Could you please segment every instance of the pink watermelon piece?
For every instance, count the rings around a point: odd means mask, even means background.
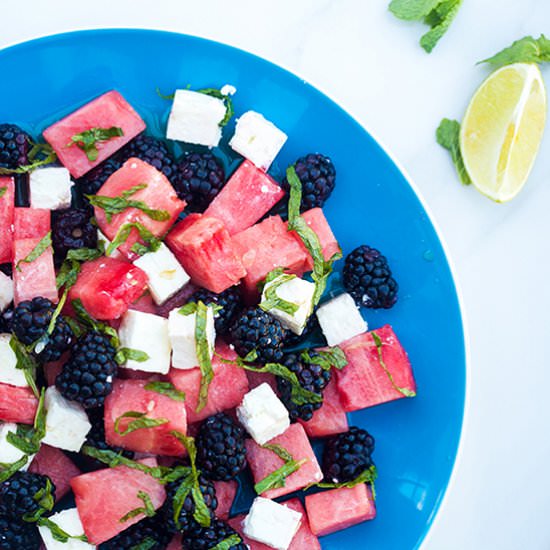
[[[36,473],[48,476],[54,484],[56,488],[56,501],[61,500],[71,489],[70,483],[71,479],[82,474],[77,466],[59,449],[48,445],[42,444],[39,451],[35,456],[29,468],[30,472]]]
[[[146,313],[157,314],[157,310],[156,305],[149,291],[147,291],[140,297],[134,302],[130,305],[129,309],[138,311]]]
[[[220,192],[205,211],[205,215],[219,219],[223,222],[231,236],[250,227],[263,217],[285,194],[281,187],[268,175],[246,159],[237,169]]]
[[[281,446],[289,452],[295,460],[299,461],[304,459],[308,460],[298,470],[286,478],[285,487],[267,490],[261,496],[272,499],[282,496],[303,488],[322,479],[323,475],[304,428],[301,424],[292,424],[285,432],[269,441],[270,444],[276,444]],[[272,451],[262,447],[253,440],[248,438],[245,442],[247,451],[247,458],[255,483],[257,483],[282,466],[285,462]]]
[[[128,262],[107,257],[102,257],[83,264],[76,283],[69,292],[69,301],[80,299],[84,307],[92,317],[102,320],[118,319],[126,312],[130,305],[144,293],[147,285],[147,275],[139,268]]]
[[[272,388],[274,392],[278,395],[279,393],[277,385],[276,378],[273,374],[267,373],[259,373],[250,371],[246,371],[247,379],[248,377],[249,386],[251,390],[259,386],[264,383],[266,383]]]
[[[21,207],[14,208],[14,240],[33,238],[42,239],[51,229],[51,218],[50,211],[46,209],[37,209]]]
[[[48,386],[51,386],[55,385],[55,380],[57,376],[62,370],[63,366],[67,361],[69,357],[69,353],[64,353],[59,360],[50,362],[44,364],[43,369],[45,378]]]
[[[234,360],[238,355],[226,345],[218,342],[212,362],[214,377],[209,387],[207,404],[198,412],[196,412],[200,387],[201,375],[199,368],[184,370],[171,368],[168,374],[169,379],[178,390],[185,392],[186,396],[187,417],[189,424],[196,423],[212,415],[238,406],[249,389],[248,381],[244,370],[230,364],[223,363],[217,355],[229,360]]]
[[[35,396],[30,388],[12,386],[4,383],[0,383],[0,421],[33,425],[35,416],[38,405],[38,400]]]
[[[198,214],[192,214],[177,224],[167,237],[166,242],[191,278],[193,282],[214,292],[219,293],[236,284],[246,273],[239,256],[236,253],[232,241],[226,228],[220,220]]]
[[[145,123],[119,92],[112,90],[98,97],[43,131],[44,138],[53,148],[62,164],[68,169],[74,178],[80,177],[109,157],[145,129]],[[73,136],[94,128],[106,128],[117,127],[122,129],[123,135],[109,139],[108,141],[97,143],[98,156],[96,160],[90,161],[85,152],[75,145],[68,146]]]
[[[134,193],[130,198],[145,203],[150,209],[168,211],[169,218],[162,221],[154,220],[141,210],[137,208],[129,208],[118,214],[113,215],[111,221],[108,221],[104,210],[98,207],[94,208],[95,216],[100,229],[108,239],[113,240],[122,226],[129,223],[139,223],[157,237],[161,237],[169,230],[185,207],[186,203],[179,199],[174,189],[164,174],[148,163],[136,158],[130,158],[122,166],[107,179],[97,194],[102,196],[113,197],[118,197],[133,187],[145,183],[147,187]],[[117,250],[132,261],[139,256],[130,250],[137,241],[141,242],[138,230],[133,228],[128,238]]]
[[[376,509],[371,490],[366,484],[359,484],[352,488],[337,488],[305,496],[305,504],[312,532],[318,536],[324,536],[368,520],[374,519],[376,515]]]
[[[231,480],[229,481],[215,481],[214,484],[218,505],[216,509],[216,516],[224,520],[227,520],[230,514],[231,508],[238,490],[238,485],[237,481]]]
[[[76,504],[87,538],[91,544],[99,545],[144,518],[145,514],[140,513],[124,522],[120,521],[128,512],[137,508],[143,508],[143,502],[137,495],[140,490],[148,494],[155,509],[160,509],[166,497],[165,488],[149,474],[124,466],[112,467],[85,474],[76,477],[71,480],[71,486],[75,495]],[[139,461],[151,467],[157,466],[156,459],[144,459]]]
[[[14,238],[13,233],[15,194],[15,186],[13,178],[7,177],[0,177],[0,192],[4,193],[0,197],[0,264],[11,262],[13,258],[13,242]],[[6,191],[1,191],[4,187]]]
[[[182,546],[182,538],[180,534],[176,534],[173,538],[167,547],[166,550],[185,550]]]
[[[349,364],[340,371],[336,371],[336,379],[343,406],[346,411],[354,411],[405,397],[404,393],[398,390],[396,386],[407,390],[416,393],[416,386],[410,362],[406,353],[390,325],[385,325],[379,329],[359,335],[345,342],[340,346],[345,354]],[[382,359],[393,379],[394,385],[382,366],[372,332],[376,332],[382,343]]]
[[[104,419],[106,439],[108,444],[139,452],[172,456],[177,456],[184,453],[186,447],[170,433],[175,430],[185,435],[187,431],[187,419],[185,403],[174,400],[167,396],[150,390],[145,390],[148,380],[122,380],[116,379],[113,384],[113,391],[105,400]],[[134,411],[146,414],[147,418],[155,419],[162,418],[170,422],[155,427],[139,429],[125,435],[118,434],[115,430],[115,421],[128,411]],[[126,418],[119,423],[120,431],[124,431],[130,422],[136,419]]]
[[[349,429],[348,421],[346,412],[342,404],[334,375],[323,392],[323,403],[321,407],[313,413],[312,418],[308,421],[298,420],[303,425],[308,436],[313,438],[320,437],[325,437],[345,432]]]

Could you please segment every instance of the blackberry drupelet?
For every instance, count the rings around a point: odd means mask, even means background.
[[[88,248],[97,248],[97,228],[92,225],[91,220],[91,211],[83,209],[67,209],[65,210],[55,211],[52,216],[52,240],[54,251],[54,256],[57,263],[61,263],[66,256],[68,251],[73,249]]]
[[[26,345],[31,345],[45,336],[54,311],[56,306],[48,299],[43,297],[36,297],[29,301],[25,301],[18,304],[13,313],[12,330],[19,340]],[[40,341],[35,348],[35,355],[39,361],[46,362],[58,360],[65,351],[71,346],[74,337],[71,327],[60,314],[56,320],[53,332],[47,338],[45,346]]]
[[[365,470],[372,466],[373,462],[371,456],[374,450],[375,444],[374,438],[365,430],[352,426],[348,432],[334,436],[327,440],[323,456],[323,472],[327,481],[332,482],[339,483],[353,480]]]
[[[179,197],[188,203],[188,210],[196,212],[203,212],[217,195],[223,187],[225,183],[225,174],[224,169],[220,161],[210,152],[196,153],[198,152],[192,152],[185,155],[176,165],[176,174],[173,183]]]
[[[172,537],[172,533],[168,532],[157,516],[144,519],[126,529],[111,539],[99,545],[97,550],[130,550],[137,547],[141,544],[145,545],[147,540],[151,542],[147,545],[148,550],[164,550],[169,543]]]
[[[0,314],[0,333],[8,333],[12,332],[13,322],[14,308],[12,303],[2,312]]]
[[[136,157],[150,164],[165,175],[172,183],[176,172],[175,161],[165,142],[154,137],[141,134],[130,142],[121,150],[116,155],[117,160],[123,163],[131,157]]]
[[[35,524],[17,521],[10,517],[4,515],[0,515],[0,549],[5,550],[38,550],[41,546],[42,540]]]
[[[70,359],[65,363],[61,372],[57,377],[55,383],[57,388],[64,397],[70,400],[79,402],[86,408],[94,408],[103,405],[106,396],[112,392],[112,380],[117,371],[117,364],[115,360],[115,349],[111,344],[108,337],[98,332],[89,332],[80,338],[71,351]]]
[[[305,363],[300,358],[299,354],[290,353],[284,356],[282,364],[289,368],[296,375],[301,386],[305,389],[315,393],[322,397],[322,392],[330,381],[331,377],[331,371],[322,369],[319,365]],[[321,407],[322,402],[310,403],[299,405],[293,402],[291,398],[291,384],[286,380],[276,376],[277,382],[277,386],[283,403],[288,410],[291,421],[295,421],[300,419],[307,421],[311,419],[314,412]]]
[[[41,509],[46,510],[41,503],[41,499],[45,499],[50,494],[55,501],[55,486],[49,477],[41,474],[19,471],[0,485],[0,514],[18,520],[23,520],[26,515],[31,516]]]
[[[235,316],[242,308],[242,300],[239,286],[232,286],[221,293],[217,294],[206,289],[202,288],[196,291],[189,299],[189,301],[196,302],[201,301],[206,304],[215,304],[221,308],[215,315],[215,325],[216,333],[222,335],[227,334]]]
[[[28,154],[30,147],[31,137],[19,127],[13,124],[0,124],[0,167],[12,169],[15,169],[21,166],[29,164],[28,158]]]
[[[212,480],[228,481],[235,478],[246,466],[246,450],[244,442],[245,436],[244,429],[223,412],[210,417],[203,422],[196,438],[197,454],[197,464],[204,476]]]
[[[115,157],[107,159],[96,167],[77,180],[77,188],[81,195],[95,195],[110,176],[121,167],[122,163]],[[84,203],[88,204],[87,199],[84,199]]]
[[[249,547],[243,541],[236,531],[223,521],[218,519],[214,519],[209,527],[205,527],[189,532],[184,532],[182,540],[182,547],[197,550],[209,550],[232,535],[236,535],[241,539],[238,544],[230,546],[228,550],[245,550]]]
[[[353,297],[358,305],[362,305],[371,308],[390,308],[397,302],[398,284],[394,279],[386,257],[377,250],[366,245],[362,245],[355,249],[346,257],[343,272],[343,280],[345,288]]]
[[[300,211],[303,212],[316,207],[322,207],[333,191],[335,186],[336,172],[333,164],[330,158],[318,153],[314,154],[312,153],[298,159],[294,165],[296,173],[300,180],[302,185],[302,195]],[[285,191],[289,192],[290,188],[288,181],[285,176],[281,185]]]

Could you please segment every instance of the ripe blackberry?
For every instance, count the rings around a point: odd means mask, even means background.
[[[234,422],[231,417],[222,412],[210,417],[203,422],[198,433],[196,441],[197,449],[197,465],[205,476],[213,480],[227,481],[235,478],[246,466],[246,449],[244,443],[245,434],[243,428]]]
[[[77,180],[77,190],[83,195],[95,195],[110,176],[122,166],[121,161],[114,157],[112,157],[106,160]],[[88,203],[86,199],[84,201],[87,205]]]
[[[48,492],[55,501],[55,486],[49,477],[41,474],[18,471],[6,481],[0,485],[0,514],[10,517],[17,520],[23,520],[25,516],[31,516],[40,510],[51,510],[53,501],[48,505],[44,506],[44,502],[48,496]]]
[[[160,171],[171,181],[173,180],[176,172],[175,161],[165,142],[154,137],[141,134],[130,142],[120,151],[116,155],[117,159],[123,163],[131,157],[136,157],[150,164]]]
[[[184,532],[182,540],[182,547],[197,550],[208,550],[213,548],[218,544],[233,535],[237,535],[240,539],[240,542],[229,547],[228,550],[247,550],[248,546],[243,541],[239,534],[225,522],[216,518],[212,521],[210,526],[188,532]]]
[[[196,212],[203,212],[217,195],[225,184],[225,174],[224,169],[220,161],[210,152],[196,153],[198,152],[192,152],[185,155],[176,165],[176,174],[173,183],[179,197],[188,203],[188,210]]]
[[[61,263],[66,256],[68,251],[72,249],[89,248],[95,248],[97,245],[97,228],[92,225],[91,220],[91,211],[83,209],[67,209],[65,210],[55,211],[52,217],[52,240],[56,262]]]
[[[8,333],[12,332],[13,320],[14,311],[13,302],[2,312],[0,314],[0,333]]]
[[[55,305],[48,298],[36,297],[29,301],[21,302],[14,310],[12,322],[12,329],[16,336],[23,344],[28,345],[35,343],[45,335],[55,309]],[[45,346],[41,341],[35,348],[35,356],[42,362],[57,361],[65,351],[71,346],[74,337],[71,327],[60,314],[56,320],[53,332],[47,338]]]
[[[351,427],[348,432],[334,436],[327,440],[323,456],[323,471],[326,480],[336,483],[350,481],[354,479],[365,470],[372,466],[373,462],[371,456],[374,450],[375,444],[374,438],[365,430],[355,427]]]
[[[10,277],[12,277],[13,273],[13,268],[11,263],[5,263],[0,265],[0,271],[6,275]]]
[[[301,386],[307,390],[313,392],[322,397],[322,392],[330,381],[331,377],[331,371],[322,369],[319,365],[304,363],[298,354],[291,353],[284,356],[282,363],[294,373],[295,373]],[[283,403],[289,412],[290,420],[295,421],[299,418],[306,421],[311,419],[314,412],[321,407],[322,402],[310,403],[299,405],[293,402],[291,398],[291,384],[287,380],[277,377],[277,385]]]
[[[242,307],[242,300],[239,286],[232,286],[221,293],[217,294],[206,289],[202,288],[196,291],[189,299],[189,301],[196,302],[201,301],[206,304],[214,304],[222,308],[215,314],[215,325],[216,333],[222,335],[227,334],[235,316]]]
[[[15,169],[21,166],[29,164],[28,158],[28,154],[30,147],[31,137],[27,133],[17,126],[13,124],[0,124],[0,167],[12,169]]]
[[[391,308],[397,301],[398,284],[394,279],[386,257],[377,250],[366,245],[362,245],[355,249],[346,257],[343,272],[343,280],[345,288],[353,297],[358,305],[362,305],[371,308]]]
[[[257,307],[248,307],[241,312],[235,319],[230,329],[230,335],[233,343],[238,354],[243,357],[253,350],[257,352],[257,362],[261,363],[276,362],[280,362],[283,356],[283,346],[286,332],[279,321],[272,316]]]
[[[68,361],[64,364],[61,372],[56,378],[56,387],[65,398],[81,403],[86,408],[94,408],[103,405],[106,396],[112,392],[112,380],[117,371],[117,364],[114,359],[116,352],[108,337],[98,332],[89,332],[80,338],[71,351],[71,355]]]
[[[298,159],[294,165],[296,173],[302,184],[302,195],[300,211],[303,212],[316,207],[322,207],[331,194],[335,186],[336,172],[333,163],[329,157],[316,153],[318,154],[309,154]],[[290,186],[285,176],[281,184],[282,188],[289,193]]]
[[[41,546],[42,540],[35,524],[31,523],[17,521],[10,517],[4,515],[0,515],[0,549],[5,550],[38,550]]]
[[[99,545],[97,550],[129,550],[137,548],[151,541],[146,547],[150,550],[163,550],[169,543],[172,537],[172,533],[168,532],[157,516],[146,518],[126,529],[111,539]]]

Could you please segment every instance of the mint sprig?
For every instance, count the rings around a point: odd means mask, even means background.
[[[510,46],[504,49],[493,56],[478,62],[490,64],[495,69],[518,62],[525,63],[539,63],[550,62],[550,39],[546,38],[542,33],[538,39],[528,36],[516,41]]]
[[[120,416],[115,420],[114,427],[115,432],[121,436],[125,436],[137,430],[152,428],[169,423],[169,420],[165,418],[151,418],[147,417],[146,413],[137,411],[127,411]],[[124,429],[121,429],[121,422],[129,418],[135,419],[128,423]]]
[[[119,520],[120,523],[124,523],[133,518],[137,516],[142,514],[148,517],[152,517],[155,515],[156,511],[149,495],[145,492],[140,490],[137,494],[137,498],[139,498],[144,504],[144,506],[136,508],[130,511],[121,518]]]
[[[113,126],[114,127],[107,128],[95,127],[72,136],[70,142],[66,145],[69,147],[75,145],[85,153],[89,161],[93,162],[97,160],[98,156],[98,151],[97,144],[108,141],[113,138],[123,136],[124,134],[122,128]]]
[[[168,382],[156,381],[152,381],[145,385],[144,388],[146,390],[153,391],[160,394],[164,395],[170,398],[175,401],[185,402],[186,396],[184,392],[177,389],[175,387],[172,383]]]
[[[465,185],[470,185],[472,182],[466,169],[460,148],[460,124],[458,121],[445,118],[441,122],[436,132],[436,137],[437,143],[450,152],[452,160],[460,180]]]
[[[23,263],[31,263],[40,257],[47,250],[52,247],[52,236],[50,230],[37,244],[33,249],[26,257],[22,259],[17,262],[16,267],[17,271],[21,271],[20,264]]]
[[[286,478],[298,470],[301,466],[307,462],[307,459],[296,461],[289,452],[280,445],[272,444],[265,444],[261,447],[273,452],[284,461],[284,465],[277,469],[254,485],[254,488],[257,494],[262,494],[266,491],[277,488],[284,487],[286,483]]]
[[[115,356],[115,360],[120,366],[130,360],[138,362],[144,362],[149,361],[150,357],[147,353],[140,350],[125,347],[119,348]]]

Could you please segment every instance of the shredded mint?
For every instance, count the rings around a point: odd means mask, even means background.
[[[188,302],[188,303],[181,307],[178,311],[178,313],[184,316],[192,315],[193,314],[197,312],[197,303],[195,302]]]
[[[139,515],[143,514],[147,517],[151,517],[155,515],[156,511],[151,499],[149,495],[145,492],[140,490],[137,494],[137,498],[139,498],[144,504],[144,506],[131,510],[121,518],[120,518],[119,522],[124,523],[133,518]]]
[[[37,525],[46,527],[50,529],[52,536],[55,540],[63,543],[67,543],[70,539],[74,539],[79,540],[83,542],[88,542],[88,538],[84,535],[76,536],[70,535],[62,529],[54,522],[50,518],[41,517],[36,521]]]
[[[27,464],[29,458],[26,454],[17,461],[11,464],[7,464],[3,463],[0,464],[0,483],[3,483],[12,477],[13,475]]]
[[[122,128],[113,126],[114,127],[106,128],[95,127],[72,136],[70,142],[66,145],[69,147],[75,145],[83,151],[84,151],[89,161],[93,162],[97,160],[98,154],[97,144],[108,141],[113,138],[123,136],[124,134]]]
[[[267,443],[261,446],[264,448],[270,450],[276,454],[281,459],[286,462],[293,460],[292,456],[285,448],[278,444],[271,444]]]
[[[337,483],[326,482],[322,482],[311,484],[304,488],[305,491],[313,486],[326,489],[343,488],[352,488],[360,484],[366,483],[370,485],[372,490],[373,498],[376,498],[375,485],[375,481],[377,478],[377,468],[372,464],[368,469],[365,470],[354,479],[350,481]]]
[[[156,541],[150,537],[145,537],[140,543],[131,547],[130,550],[150,550],[157,547],[158,545],[157,541]]]
[[[195,331],[195,343],[197,356],[201,373],[201,380],[198,403],[196,411],[198,412],[203,409],[207,402],[209,386],[214,377],[214,373],[211,360],[211,347],[208,341],[207,334],[207,323],[208,307],[201,301],[196,302]]]
[[[174,100],[175,96],[175,93],[170,94],[166,94],[162,93],[159,87],[156,87],[156,92],[158,96],[162,99],[167,100]]]
[[[84,324],[96,332],[100,332],[110,337],[113,347],[118,348],[120,344],[117,332],[114,328],[107,324],[96,320],[92,317],[89,314],[84,307],[80,298],[78,298],[70,302],[79,320]]]
[[[46,433],[46,421],[45,394],[45,388],[41,388],[40,397],[35,415],[33,427],[21,424],[18,425],[16,433],[9,432],[6,438],[9,443],[28,455],[36,454],[40,450],[41,442]]]
[[[172,383],[168,382],[156,381],[147,383],[144,387],[145,390],[153,391],[160,394],[164,395],[176,401],[183,402],[186,400],[186,396],[184,392],[176,389]]]
[[[1,198],[6,194],[7,190],[7,186],[3,186],[5,187],[0,187],[0,198]]]
[[[99,247],[95,249],[88,248],[74,249],[68,251],[67,255],[60,268],[56,280],[56,284],[58,288],[65,287],[66,289],[74,286],[81,269],[81,262],[90,261],[101,257],[104,253],[104,247]]]
[[[0,175],[21,174],[27,173],[32,171],[39,167],[53,163],[58,157],[53,149],[49,144],[37,143],[33,143],[31,148],[28,154],[28,158],[31,162],[27,165],[22,165],[14,169],[2,167],[0,167]]]
[[[274,309],[277,309],[291,315],[295,314],[299,309],[299,305],[285,300],[280,297],[277,292],[280,286],[296,278],[296,275],[290,274],[282,274],[268,282],[266,277],[266,283],[264,286],[264,292],[265,296],[259,305],[261,309],[267,312]]]
[[[528,36],[516,41],[510,46],[491,57],[478,63],[488,63],[495,69],[511,64],[520,62],[523,63],[539,63],[550,62],[550,40],[542,34],[538,39]]]
[[[150,418],[146,416],[146,413],[135,411],[127,411],[116,419],[114,425],[114,429],[116,433],[122,436],[125,436],[135,431],[141,429],[152,428],[166,424],[170,421],[164,418]],[[125,429],[121,429],[120,425],[123,420],[128,418],[132,418],[136,419],[128,423]]]
[[[458,121],[445,118],[441,122],[436,132],[437,143],[449,151],[460,180],[465,185],[469,185],[472,183],[465,166],[460,148],[460,124]]]
[[[226,113],[223,119],[220,121],[219,126],[222,127],[226,126],[233,116],[234,112],[233,102],[230,94],[222,94],[221,90],[213,88],[205,88],[198,90],[198,92],[219,99],[223,100],[224,104],[226,108]]]
[[[35,375],[38,364],[31,352],[31,349],[27,348],[24,344],[19,341],[15,335],[11,335],[9,344],[16,357],[16,368],[23,371],[27,384],[32,390],[35,396],[38,397],[39,395],[35,380]]]
[[[138,362],[144,362],[150,359],[150,357],[147,353],[140,350],[130,348],[122,347],[117,352],[115,356],[115,360],[120,366],[130,360]]]
[[[20,264],[23,263],[31,263],[37,259],[47,250],[52,247],[51,231],[49,231],[37,244],[29,254],[23,259],[18,261],[16,268],[19,271],[21,271]]]
[[[127,223],[121,226],[112,242],[108,246],[105,253],[107,256],[111,256],[115,250],[119,248],[122,244],[126,242],[130,235],[133,229],[137,230],[141,239],[143,240],[144,244],[138,243],[137,242],[132,246],[131,250],[141,256],[146,253],[157,251],[161,245],[161,240],[159,239],[143,225],[137,222],[130,223]]]
[[[39,505],[32,514],[27,514],[23,515],[23,520],[32,523],[36,523],[46,512],[50,512],[52,510],[55,503],[55,499],[53,493],[55,489],[50,479],[46,477],[46,483],[44,488],[42,488],[33,495],[33,500]]]
[[[282,446],[274,444],[265,444],[261,447],[273,452],[284,461],[284,465],[279,468],[254,485],[254,488],[257,494],[262,494],[267,490],[284,487],[286,482],[286,478],[298,470],[301,466],[307,462],[307,458],[299,461],[294,460],[291,454]]]
[[[227,538],[223,540],[209,550],[231,550],[232,547],[237,546],[243,542],[242,538],[237,534],[232,534]]]
[[[343,369],[348,363],[347,359],[342,349],[337,346],[323,350],[315,350],[312,352],[306,350],[301,353],[301,358],[305,363],[310,364],[318,365],[325,370],[329,370],[332,368],[339,370]]]

